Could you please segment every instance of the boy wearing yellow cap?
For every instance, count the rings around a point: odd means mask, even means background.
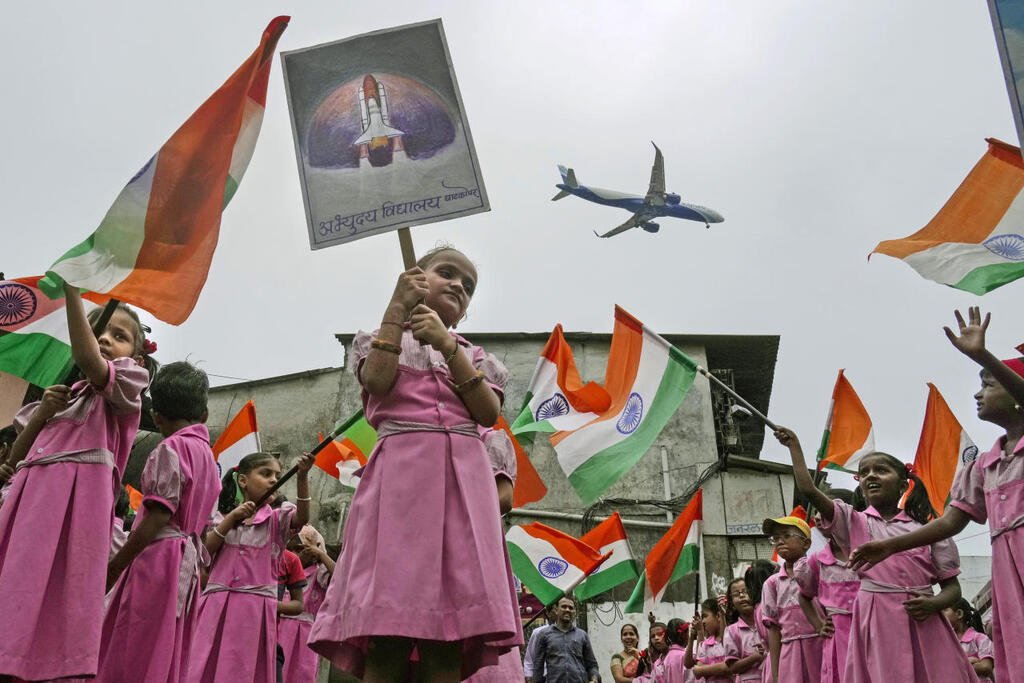
[[[805,521],[794,515],[775,519],[764,519],[763,530],[770,539],[782,563],[780,571],[765,582],[762,597],[762,612],[764,625],[768,628],[768,643],[773,680],[777,683],[814,683],[820,679],[822,643],[816,630],[806,618],[800,605],[800,592],[794,573],[796,563],[802,560],[810,547],[810,529]]]

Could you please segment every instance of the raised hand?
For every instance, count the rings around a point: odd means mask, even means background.
[[[976,306],[968,307],[968,321],[965,322],[959,310],[954,311],[959,330],[959,336],[948,327],[943,328],[948,339],[961,352],[973,360],[978,361],[986,351],[985,342],[985,334],[991,318],[991,313],[987,313],[982,321],[980,308]]]
[[[303,453],[296,463],[298,473],[303,474],[308,473],[315,462],[316,456],[310,453]]]
[[[406,314],[412,311],[426,296],[429,290],[426,274],[418,266],[414,267],[402,273],[398,278],[391,302],[402,307]]]
[[[424,304],[418,304],[412,310],[412,314],[409,321],[413,337],[420,342],[429,344],[436,350],[442,353],[447,354],[451,352],[453,344],[457,344],[436,312]]]
[[[784,427],[780,427],[774,434],[775,438],[785,447],[790,448],[795,447],[800,449],[800,443],[797,436],[793,430]]]
[[[890,556],[892,552],[885,541],[871,541],[861,545],[853,550],[849,560],[850,568],[856,571],[869,569],[883,561]]]
[[[231,519],[232,525],[236,525],[246,519],[254,515],[256,511],[255,501],[245,501],[232,510],[227,516]]]

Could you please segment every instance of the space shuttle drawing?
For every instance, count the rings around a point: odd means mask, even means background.
[[[358,99],[363,133],[351,143],[360,146],[360,166],[366,161],[373,166],[383,166],[391,163],[395,153],[404,154],[402,139],[404,132],[390,125],[388,98],[385,86],[371,75],[367,74],[358,93]]]

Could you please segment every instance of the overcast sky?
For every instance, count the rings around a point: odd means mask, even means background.
[[[493,211],[412,230],[418,252],[449,239],[479,264],[480,286],[461,331],[547,331],[560,321],[567,330],[610,332],[615,302],[662,333],[780,334],[781,342],[770,413],[775,421],[795,428],[811,452],[820,436],[836,371],[843,366],[874,420],[878,447],[912,460],[923,416],[928,381],[935,382],[978,445],[987,450],[999,431],[975,418],[976,366],[953,350],[941,332],[955,308],[979,303],[994,314],[989,346],[1004,358],[1023,340],[1020,282],[980,298],[923,280],[898,260],[866,257],[877,242],[914,233],[934,215],[984,152],[986,136],[1018,144],[986,3],[944,1],[770,2],[397,2],[344,2],[21,3],[6,7],[0,34],[8,56],[0,65],[4,96],[0,127],[7,132],[0,167],[0,192],[6,223],[0,267],[10,277],[36,275],[94,229],[121,188],[185,119],[253,51],[267,22],[278,13],[293,15],[278,49],[290,50],[404,23],[442,17]],[[219,384],[341,364],[335,333],[375,327],[402,265],[394,234],[310,252],[280,65],[275,60],[263,129],[252,163],[225,216],[208,283],[191,318],[178,328],[154,324],[160,360],[198,360]],[[667,189],[723,213],[726,222],[712,227],[666,218],[656,236],[635,230],[606,241],[592,235],[620,224],[626,214],[571,198],[552,204],[558,163],[573,167],[582,183],[643,194],[647,186],[653,140],[664,150]],[[965,554],[988,552],[983,535],[960,547]],[[763,457],[785,460],[786,453],[769,437]]]

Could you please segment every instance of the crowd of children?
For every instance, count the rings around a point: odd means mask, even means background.
[[[352,353],[366,417],[379,437],[352,501],[336,572],[319,533],[308,526],[310,454],[298,458],[295,503],[263,499],[281,475],[281,464],[269,453],[251,453],[219,479],[206,427],[208,382],[204,372],[183,361],[155,369],[138,315],[121,305],[95,335],[76,288],[66,287],[68,326],[80,381],[46,388],[41,400],[23,408],[0,446],[0,594],[19,597],[0,620],[0,675],[22,680],[93,677],[107,681],[312,681],[318,652],[345,671],[369,681],[520,681],[525,676],[518,651],[524,639],[500,516],[511,506],[515,458],[506,436],[490,429],[500,413],[508,373],[499,360],[454,333],[477,286],[477,270],[462,253],[447,246],[430,252],[401,276],[376,332],[356,335]],[[796,484],[812,505],[829,544],[810,555],[809,524],[795,516],[765,520],[764,526],[781,563],[756,562],[718,599],[705,600],[692,621],[653,622],[648,652],[639,653],[637,629],[622,627],[623,650],[612,663],[615,681],[929,681],[1024,680],[1024,650],[1013,636],[1024,622],[1024,456],[1024,360],[998,361],[984,346],[987,321],[975,308],[947,334],[954,346],[982,366],[978,416],[1005,429],[1005,437],[958,475],[945,515],[932,509],[924,484],[902,460],[876,451],[859,459],[856,492],[821,492],[810,475],[796,433],[781,427],[774,435],[791,453]],[[958,587],[959,557],[950,538],[971,520],[991,522],[993,546],[993,643],[988,641]],[[141,476],[142,504],[126,539],[115,534],[115,505],[148,386],[155,425],[165,438],[149,456]]]

